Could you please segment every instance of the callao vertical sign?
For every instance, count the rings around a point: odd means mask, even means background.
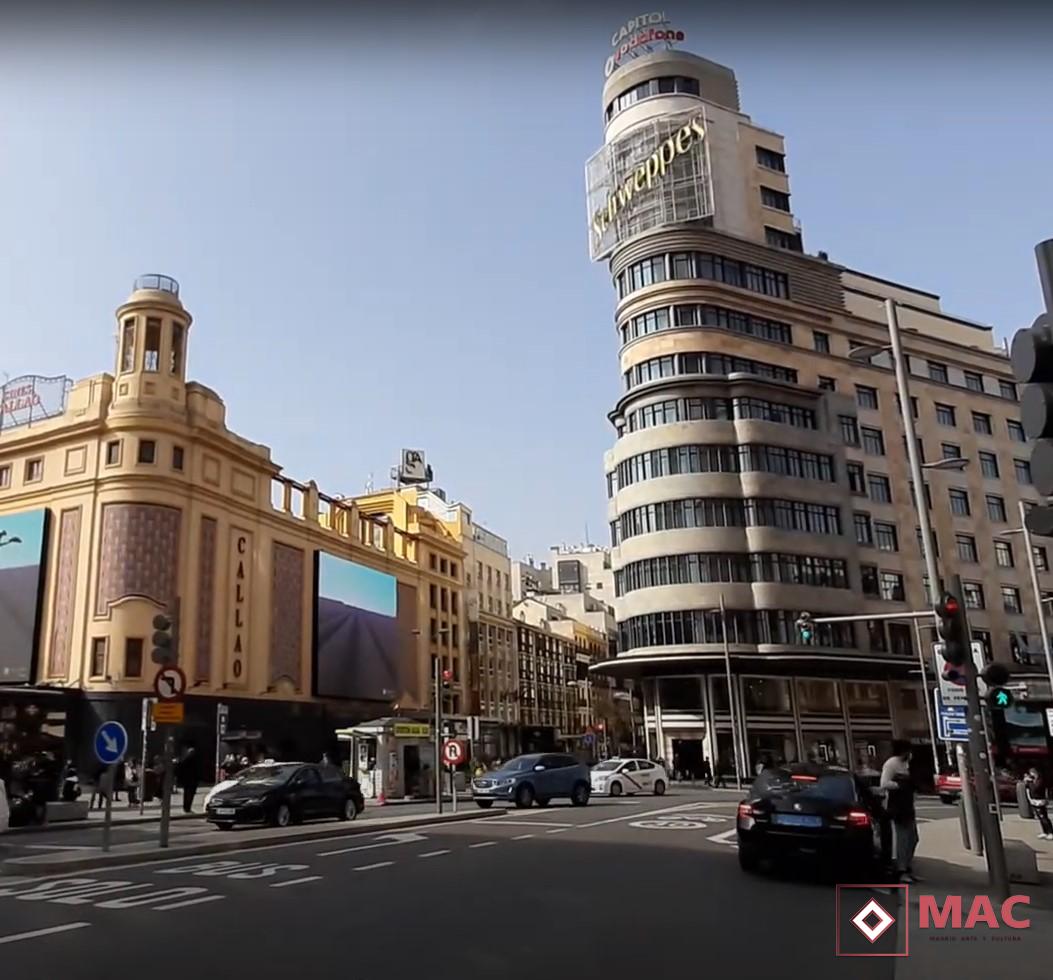
[[[656,44],[664,44],[670,48],[674,42],[682,42],[685,38],[684,32],[673,28],[664,12],[654,12],[634,17],[613,34],[611,38],[612,53],[606,61],[604,75],[608,78],[624,60],[636,57],[642,53],[653,51]]]

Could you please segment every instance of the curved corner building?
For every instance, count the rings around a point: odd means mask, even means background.
[[[811,643],[804,643],[795,624],[802,609],[818,616],[864,612],[843,427],[857,428],[855,396],[837,393],[836,372],[817,346],[845,330],[844,268],[803,253],[799,224],[792,215],[782,136],[756,126],[741,110],[733,71],[682,51],[664,51],[635,58],[612,73],[603,88],[605,144],[586,166],[592,258],[608,260],[614,288],[622,393],[609,416],[618,435],[606,463],[619,636],[618,656],[599,669],[643,681],[648,752],[691,771],[704,758],[731,774],[737,754],[744,773],[763,760],[827,760],[862,767],[879,767],[894,733],[927,735],[917,689],[900,692],[916,659],[909,625],[835,624],[818,627]],[[735,704],[728,708],[728,672]],[[897,703],[911,709],[897,719]]]

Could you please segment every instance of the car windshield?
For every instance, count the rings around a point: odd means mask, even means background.
[[[499,771],[507,773],[516,773],[531,771],[538,760],[538,756],[520,756],[509,761],[502,765]]]
[[[268,765],[252,767],[239,774],[236,780],[238,784],[265,785],[279,785],[287,781],[301,767],[297,765]]]
[[[855,801],[856,797],[855,785],[851,776],[846,773],[799,773],[782,769],[763,772],[753,784],[754,795],[765,795],[782,796],[790,793],[813,798],[818,798],[840,803],[850,803]]]
[[[622,764],[622,760],[608,760],[595,765],[592,771],[597,772],[611,772],[617,769]]]

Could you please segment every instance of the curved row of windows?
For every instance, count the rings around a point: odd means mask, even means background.
[[[727,624],[727,639],[730,644],[755,645],[761,644],[802,645],[796,625],[797,612],[786,610],[727,610],[722,614],[719,609],[707,610],[692,609],[630,617],[619,624],[619,651],[626,651],[644,647],[695,644],[719,644],[724,642],[723,622]],[[854,623],[833,623],[818,625],[809,646],[845,648],[857,647]]]
[[[728,421],[737,420],[760,420],[813,430],[818,430],[817,413],[811,409],[754,397],[739,396],[731,398],[711,397],[696,397],[668,399],[643,406],[625,414],[623,430],[619,434],[685,421],[710,420]]]
[[[844,559],[794,554],[763,553],[693,553],[663,556],[634,562],[615,572],[616,595],[621,596],[639,589],[670,585],[716,583],[750,583],[761,582],[849,589],[847,563]]]
[[[778,498],[707,498],[680,499],[645,505],[627,510],[610,524],[612,547],[631,537],[668,530],[713,527],[766,527],[824,535],[839,535],[843,534],[840,510],[837,506]]]
[[[789,297],[788,277],[785,273],[711,253],[690,251],[669,253],[653,256],[630,265],[617,276],[616,283],[620,299],[642,288],[662,281],[692,279],[716,281],[766,295],[785,299]]]
[[[657,380],[684,375],[704,375],[725,376],[735,373],[749,374],[793,384],[797,383],[798,374],[796,370],[752,359],[728,355],[707,353],[682,353],[649,359],[633,366],[623,376],[626,390]]]
[[[792,326],[788,323],[757,316],[714,305],[690,303],[658,308],[633,317],[620,327],[623,345],[639,337],[666,330],[688,327],[715,327],[775,342],[792,345]]]
[[[686,94],[698,96],[701,88],[697,79],[679,76],[665,76],[638,83],[620,94],[608,104],[604,115],[608,122],[616,115],[636,102],[651,96],[670,94]]]
[[[738,473],[759,472],[824,482],[836,482],[834,459],[829,455],[778,446],[759,444],[729,445],[699,445],[695,444],[662,448],[635,455],[619,463],[615,471],[608,474],[608,496],[635,483],[667,476],[710,473]]]

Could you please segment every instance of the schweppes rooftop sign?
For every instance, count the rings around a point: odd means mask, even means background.
[[[637,199],[653,191],[666,177],[671,167],[678,158],[699,148],[706,134],[703,115],[699,114],[690,120],[658,146],[652,154],[625,178],[608,194],[606,204],[594,213],[592,220],[592,230],[598,244],[603,238],[609,226]]]

